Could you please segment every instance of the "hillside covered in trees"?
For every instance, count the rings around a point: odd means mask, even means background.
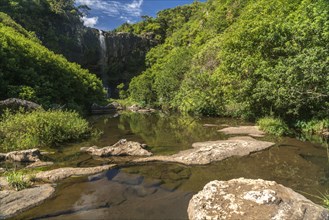
[[[125,32],[134,34],[151,36],[159,44],[148,52],[145,63],[147,69],[140,75],[135,77],[129,85],[128,94],[130,99],[140,104],[199,115],[234,116],[254,119],[269,115],[280,117],[286,121],[307,120],[313,118],[327,118],[329,103],[328,45],[329,37],[329,5],[327,0],[314,1],[308,0],[271,1],[267,0],[211,0],[160,11],[156,18],[143,16],[144,21],[134,24],[124,24],[108,35]],[[14,0],[5,0],[0,2],[0,10],[8,14],[1,13],[2,42],[2,73],[1,98],[16,96],[24,98],[36,96],[29,99],[43,103],[65,103],[69,93],[73,94],[76,87],[68,86],[70,92],[60,91],[54,88],[53,82],[49,85],[36,79],[41,75],[50,76],[48,69],[53,69],[51,65],[35,68],[39,64],[32,59],[49,60],[39,51],[49,51],[45,47],[39,48],[41,44],[72,61],[76,60],[96,74],[99,70],[100,50],[97,31],[83,27],[80,17],[89,9],[85,6],[76,6],[74,1],[64,1],[44,0],[36,1]],[[134,62],[121,64],[123,59],[114,57],[111,61],[118,59],[118,63],[107,63],[108,74],[119,83],[125,74],[136,75],[145,67],[138,68]],[[13,42],[20,44],[25,42],[38,48],[28,61],[32,64],[17,64],[23,59],[13,58],[24,54],[19,52],[13,52],[12,48],[21,51]],[[73,64],[67,63],[64,58],[49,52],[54,59],[60,59],[80,74],[88,72]],[[117,54],[112,48],[121,48],[119,44],[108,48],[108,55]],[[97,82],[96,90],[101,91],[101,83],[95,78],[89,82]],[[87,97],[95,97],[87,89],[83,99]],[[66,71],[54,71],[68,78]],[[81,101],[69,100],[70,103],[81,103]],[[49,98],[41,98],[40,93]],[[116,68],[119,63],[123,68]],[[28,87],[20,86],[21,82]],[[17,71],[21,74],[12,74]]]
[[[68,62],[62,55],[58,55],[43,46],[40,41],[34,33],[28,31],[14,21],[7,15],[1,12],[0,15],[0,98],[4,99],[12,97],[16,97],[25,99],[39,103],[46,107],[50,107],[56,105],[64,105],[68,108],[82,110],[90,107],[91,103],[102,101],[104,97],[104,93],[101,81],[87,70],[83,69],[77,64]]]
[[[79,7],[75,6],[75,0],[2,0],[0,3],[0,11],[5,13],[11,17],[16,22],[26,29],[26,30],[33,31],[44,46],[56,53],[62,54],[71,61],[77,61],[79,58],[79,54],[81,50],[81,42],[79,38],[84,28],[83,24],[80,20],[83,11],[88,9],[84,6]]]
[[[278,1],[262,0],[249,1],[245,0],[210,0],[204,3],[196,2],[190,5],[167,10],[160,12],[156,18],[145,17],[144,21],[133,25],[125,24],[116,30],[136,33],[153,32],[163,43],[152,49],[147,55],[147,70],[133,79],[129,86],[129,94],[131,99],[141,104],[155,106],[193,114],[231,116],[241,116],[245,118],[253,119],[268,115],[280,117],[287,121],[304,120],[312,118],[325,118],[329,116],[329,4],[327,0],[282,0]]]

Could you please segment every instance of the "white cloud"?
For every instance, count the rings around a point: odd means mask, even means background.
[[[121,19],[125,21],[130,24],[134,23],[134,21],[129,19],[129,18],[124,16],[120,16],[120,20]]]
[[[129,3],[127,2],[122,2],[110,0],[76,0],[76,4],[82,5],[80,4],[86,5],[93,10],[98,10],[110,17],[118,17],[125,21],[130,22],[136,18],[141,16],[142,12],[141,5],[142,7],[143,1],[144,0],[131,0],[133,1]]]
[[[85,26],[89,27],[93,27],[97,24],[98,20],[98,17],[93,17],[89,18],[85,16],[84,16],[82,17],[81,18],[81,19],[83,22]]]

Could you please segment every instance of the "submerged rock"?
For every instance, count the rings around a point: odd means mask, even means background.
[[[6,154],[6,160],[9,160],[21,162],[35,162],[40,160],[39,158],[41,155],[39,149],[31,149],[27,150],[17,151],[10,152]]]
[[[20,191],[16,191],[10,190],[0,191],[0,219],[4,219],[12,217],[20,213],[38,205],[48,198],[54,193],[55,189],[49,184],[38,186],[32,188],[26,189]]]
[[[81,168],[69,168],[71,167],[64,168],[60,168],[58,169],[41,172],[36,174],[35,179],[47,182],[54,182],[59,181],[72,176],[77,176],[90,175],[102,172],[110,169],[115,167],[117,165],[104,165],[102,166],[93,167]]]
[[[87,148],[81,148],[81,151],[83,151],[95,156],[105,157],[108,156],[150,156],[153,154],[152,153],[144,149],[145,145],[138,143],[139,142],[127,141],[126,139],[122,139],[115,144],[114,145],[102,148],[98,148],[95,146]]]
[[[251,154],[249,153],[260,151],[270,147],[275,144],[274,143],[262,141],[257,140],[250,137],[235,137],[228,140],[224,140],[203,142],[199,142],[192,145],[193,149],[185,150],[173,155],[167,156],[156,156],[134,160],[134,162],[162,161],[171,162],[175,162],[190,165],[197,165],[208,164],[215,161],[220,161],[233,156],[245,156]]]
[[[41,160],[37,161],[27,166],[26,168],[34,168],[48,166],[55,164],[52,162],[39,161]]]
[[[209,183],[197,194],[193,196],[189,203],[188,210],[188,215],[190,220],[209,219],[270,219],[274,220],[285,219],[329,219],[329,212],[324,208],[315,204],[301,195],[295,192],[291,189],[272,181],[266,181],[260,179],[256,180],[240,178],[227,181],[213,181]]]
[[[228,127],[217,131],[227,134],[231,135],[238,134],[246,134],[255,137],[263,137],[265,134],[265,132],[261,131],[258,126],[240,126],[236,127]]]

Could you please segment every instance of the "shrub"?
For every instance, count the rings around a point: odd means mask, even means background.
[[[16,191],[18,191],[22,190],[31,186],[30,177],[23,175],[25,174],[21,171],[10,171],[6,173],[6,178],[8,182],[11,187],[15,188]]]
[[[54,110],[45,111],[43,110],[38,110],[29,113],[19,112],[15,114],[8,111],[4,113],[0,121],[0,145],[5,151],[38,147],[51,146],[56,146],[64,142],[74,141],[90,135],[91,131],[88,122],[79,116],[78,113],[70,111]]]
[[[277,136],[281,136],[289,133],[289,129],[285,122],[278,118],[270,117],[266,117],[262,118],[257,121],[257,125],[259,125],[260,129],[266,132],[267,133],[272,134]]]
[[[297,122],[296,127],[297,127],[303,131],[303,132],[313,134],[321,134],[327,131],[329,131],[329,118],[325,119],[319,120],[318,119],[314,119],[310,121],[306,122],[302,121]]]

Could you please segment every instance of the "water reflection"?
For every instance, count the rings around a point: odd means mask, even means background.
[[[158,179],[151,178],[137,174],[133,174],[123,171],[114,169],[108,172],[95,176],[89,177],[89,180],[81,178],[77,180],[62,183],[58,188],[56,196],[40,206],[19,216],[18,219],[91,219],[187,219],[187,215],[186,211],[188,202],[193,194],[189,192],[181,190],[174,190],[162,178]],[[165,176],[171,176],[172,169],[160,173]]]
[[[130,140],[140,141],[150,146],[153,153],[158,154],[170,154],[177,153],[178,151],[190,148],[192,143],[199,141],[215,140],[228,138],[223,134],[216,131],[222,127],[219,125],[227,124],[234,125],[241,124],[241,121],[229,119],[210,118],[204,119],[196,118],[185,116],[158,114],[139,114],[130,112],[126,112],[118,118],[111,118],[107,120],[107,125],[101,122],[105,119],[96,121],[96,126],[106,131],[98,143],[99,145],[113,143],[121,138],[126,138]],[[218,124],[218,127],[212,127],[206,128],[202,126],[207,123],[211,123]],[[116,137],[115,141],[112,139]]]
[[[102,174],[88,177],[70,179],[61,183],[57,189],[56,196],[40,206],[25,213],[18,218],[23,219],[43,217],[53,219],[95,219],[99,218],[114,219],[186,219],[188,202],[192,195],[203,188],[205,184],[212,180],[227,180],[240,177],[272,180],[296,190],[315,202],[320,202],[308,194],[318,195],[326,192],[329,188],[329,167],[327,149],[322,145],[287,137],[279,138],[267,136],[261,139],[277,142],[275,146],[267,150],[240,158],[230,158],[226,160],[203,166],[188,166],[165,163],[152,163],[136,165],[113,170]],[[101,147],[113,144],[122,138],[147,144],[152,152],[156,154],[171,154],[191,147],[193,142],[225,139],[229,137],[218,132],[222,124],[236,125],[245,123],[237,120],[209,118],[196,118],[162,115],[147,115],[131,113],[126,113],[118,117],[104,116],[90,119],[97,128],[105,130],[99,141],[86,142],[78,145],[65,146],[61,151],[49,156],[49,160],[72,166],[91,166],[114,162],[124,164],[131,159],[127,156],[118,160],[111,159],[94,158],[86,154],[77,153],[80,147],[95,144]],[[211,124],[220,125],[216,127],[204,127],[203,124]]]

